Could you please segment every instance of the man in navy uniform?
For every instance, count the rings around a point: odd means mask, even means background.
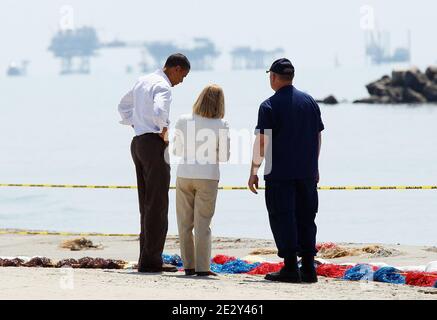
[[[264,177],[265,181],[265,199],[271,228],[278,251],[278,256],[284,259],[284,267],[278,272],[265,275],[267,280],[297,283],[303,282],[310,283],[318,282],[314,264],[314,257],[317,253],[316,246],[316,230],[315,218],[318,210],[318,202],[317,185],[319,181],[318,161],[321,144],[321,132],[324,128],[319,107],[312,97],[296,89],[293,84],[295,70],[293,64],[287,59],[283,58],[275,61],[268,72],[270,76],[270,84],[275,94],[260,105],[257,126],[255,131],[256,135],[250,176],[248,184],[251,191],[257,194],[258,182],[258,170],[265,157]],[[298,269],[297,256],[302,256],[302,267]]]

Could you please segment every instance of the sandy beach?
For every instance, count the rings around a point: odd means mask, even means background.
[[[353,282],[320,277],[317,284],[298,284],[274,283],[263,280],[263,276],[221,274],[217,277],[209,278],[187,277],[183,272],[156,274],[140,274],[131,269],[115,270],[67,269],[16,267],[1,267],[0,272],[0,299],[180,299],[253,299],[257,300],[282,299],[437,299],[437,289],[363,281]],[[60,244],[66,240],[77,238],[76,236],[0,234],[0,257],[35,256],[43,256],[57,261],[65,258],[98,257],[136,261],[138,252],[138,238],[130,236],[86,236],[95,244],[99,244],[103,248],[77,251],[61,248]],[[437,249],[430,247],[395,245],[384,245],[385,249],[394,250],[398,253],[388,257],[375,257],[371,255],[364,255],[345,257],[328,260],[333,263],[354,262],[366,263],[381,262],[396,266],[425,265],[431,261],[437,261]],[[274,253],[274,241],[258,239],[228,238],[215,237],[213,243],[213,255],[224,254],[239,257],[245,257],[257,249],[268,249]],[[178,240],[177,236],[168,236],[164,252],[170,254],[179,253]],[[269,261],[281,261],[276,255],[271,253],[259,255]],[[341,244],[346,248],[362,248],[363,244]]]

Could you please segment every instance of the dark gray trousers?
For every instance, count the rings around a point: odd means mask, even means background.
[[[162,266],[162,255],[168,228],[168,195],[170,180],[170,166],[165,159],[169,159],[167,145],[158,134],[147,133],[133,138],[131,145],[131,152],[136,170],[141,229],[140,238],[140,252],[138,264],[139,271],[144,268],[158,268]]]

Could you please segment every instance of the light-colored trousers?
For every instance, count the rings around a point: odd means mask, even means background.
[[[185,269],[195,269],[196,272],[206,272],[210,270],[211,250],[211,231],[210,226],[212,218],[214,214],[218,188],[218,180],[200,179],[191,179],[178,177],[176,183],[176,209],[180,243],[181,255]],[[194,239],[193,236],[193,228],[194,230]]]

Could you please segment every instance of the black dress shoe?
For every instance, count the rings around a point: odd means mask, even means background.
[[[318,281],[317,274],[315,269],[307,270],[302,269],[304,268],[300,268],[301,280],[305,283],[317,283]]]
[[[149,267],[146,267],[142,268],[138,268],[138,272],[141,273],[161,273],[163,272],[162,268],[156,267],[155,268]]]
[[[177,272],[178,270],[175,266],[167,264],[163,264],[162,266],[156,267],[143,267],[138,269],[138,272],[143,273],[151,273],[170,272]]]
[[[195,269],[184,269],[186,277],[187,276],[191,276],[196,274]]]
[[[267,274],[265,277],[266,280],[273,281],[281,282],[296,283],[302,283],[300,275],[301,274],[297,271],[289,271],[282,269],[278,272],[272,273]]]

